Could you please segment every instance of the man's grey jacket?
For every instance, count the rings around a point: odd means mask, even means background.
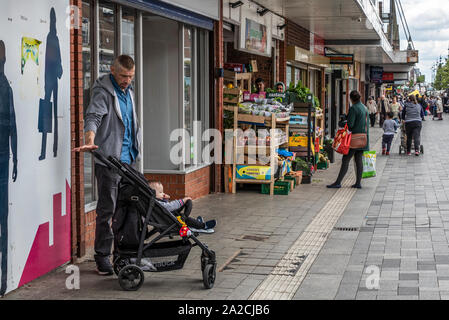
[[[84,132],[92,131],[96,134],[94,143],[100,148],[96,150],[106,157],[113,156],[120,160],[122,146],[125,132],[125,127],[122,118],[119,101],[110,78],[109,73],[97,79],[92,89],[92,94],[91,101],[86,111],[84,119]],[[129,88],[133,106],[133,131],[135,147],[139,151],[136,161],[141,158],[141,132],[137,117],[133,89]],[[104,165],[101,161],[95,158],[95,162]]]

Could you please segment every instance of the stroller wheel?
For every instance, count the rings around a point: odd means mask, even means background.
[[[138,266],[134,265],[128,265],[123,268],[119,271],[118,277],[119,283],[122,289],[126,291],[137,291],[142,285],[144,281],[144,272]]]
[[[424,154],[424,146],[422,145],[421,144],[420,149],[421,154]]]
[[[206,289],[212,289],[214,285],[216,276],[216,264],[207,264],[204,269],[203,272],[203,282]]]
[[[118,277],[118,275],[121,270],[121,269],[130,264],[130,263],[129,259],[125,258],[117,258],[115,262],[114,260],[113,268],[114,272]]]

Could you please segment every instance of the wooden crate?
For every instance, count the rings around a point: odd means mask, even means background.
[[[247,91],[251,92],[252,82],[252,74],[250,73],[237,73],[232,71],[226,70],[224,70],[224,79],[225,83],[233,83],[234,87],[238,88],[243,91]]]
[[[238,105],[238,104],[240,101],[240,94],[241,92],[239,88],[234,88],[232,89],[224,89],[223,96],[223,102],[226,104]]]

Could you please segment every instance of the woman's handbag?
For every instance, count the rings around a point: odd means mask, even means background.
[[[368,143],[368,115],[366,118],[366,133],[356,134],[352,134],[352,137],[350,145],[350,149],[362,149],[366,147]]]
[[[332,146],[334,150],[338,153],[343,155],[347,155],[349,152],[351,143],[352,135],[348,128],[347,123],[344,128],[345,129],[340,129],[337,133]]]

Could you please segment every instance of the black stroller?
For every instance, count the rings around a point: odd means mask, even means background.
[[[144,264],[142,259],[151,258],[153,266],[152,272],[161,272],[182,269],[192,247],[198,246],[202,249],[201,262],[201,267],[205,289],[210,289],[214,286],[216,275],[216,263],[215,252],[211,250],[196,237],[200,234],[190,232],[181,219],[180,220],[158,203],[155,199],[155,191],[150,188],[144,176],[130,166],[119,161],[113,157],[106,158],[98,152],[93,151],[94,156],[110,168],[118,173],[122,178],[119,188],[117,206],[112,223],[114,238],[113,269],[118,278],[121,288],[127,291],[136,291],[141,287],[144,281]],[[180,240],[171,240],[175,237],[180,237]],[[152,231],[147,227],[152,226]]]

